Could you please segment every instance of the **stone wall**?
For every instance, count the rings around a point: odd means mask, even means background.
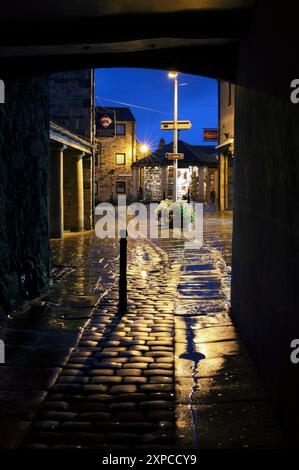
[[[77,136],[84,138],[93,144],[94,142],[94,73],[92,69],[87,70],[67,71],[50,75],[49,82],[50,106],[50,119],[73,133]],[[84,226],[85,230],[93,229],[94,183],[93,185],[94,175],[93,167],[94,162],[93,158],[86,156],[83,160],[84,196]],[[64,172],[65,176],[64,181],[64,229],[69,230],[72,223],[71,218],[72,209],[71,204],[72,192],[70,187],[72,183],[70,177],[72,172],[70,156],[65,156],[64,161]]]
[[[6,103],[0,106],[0,260],[0,317],[12,310],[21,299],[33,297],[41,292],[45,285],[49,268],[48,222],[48,153],[49,131],[48,96],[48,77],[25,79],[16,82],[6,83]]]
[[[223,144],[229,140],[234,138],[235,102],[235,94],[236,86],[227,82],[221,81],[219,83],[219,143]],[[234,150],[234,144],[232,144],[219,150],[219,167],[220,171],[219,178],[219,189],[220,195],[219,202],[220,210],[233,210],[234,175],[234,170],[233,166],[234,160],[231,154]]]
[[[299,368],[290,362],[290,344],[293,339],[299,338],[299,301],[297,293],[298,285],[299,235],[299,135],[298,131],[299,117],[299,107],[292,105],[285,99],[239,87],[237,93],[236,128],[236,163],[233,256],[233,284],[232,299],[233,315],[240,329],[242,336],[259,365],[262,377],[272,398],[279,415],[293,432],[299,434],[299,413],[298,402]]]
[[[71,230],[72,220],[72,181],[72,163],[70,155],[65,154],[63,158],[63,189],[64,211],[64,230],[68,231]]]
[[[162,181],[162,167],[145,167],[144,170],[143,192],[143,196],[145,200],[158,201],[160,202],[163,198]]]
[[[93,99],[93,69],[63,72],[50,75],[49,83],[50,95],[50,119],[73,132],[89,140],[92,140],[92,128],[94,120],[93,113],[94,106]]]
[[[93,218],[94,207],[93,206],[93,193],[94,189],[93,184],[93,160],[91,156],[85,156],[83,159],[83,168],[84,204],[84,226],[85,230],[90,230],[94,227]]]
[[[235,100],[235,85],[228,83],[229,82],[220,81],[219,84],[219,139],[221,144],[231,138],[234,138],[234,122]],[[228,138],[225,134],[229,134]]]
[[[298,298],[299,228],[299,105],[293,105],[290,100],[290,84],[292,79],[297,76],[298,62],[296,55],[289,54],[289,49],[295,29],[289,29],[292,8],[296,8],[293,2],[287,0],[284,8],[274,2],[270,6],[264,1],[258,1],[250,38],[241,45],[237,81],[244,86],[238,86],[236,100],[234,226],[232,280],[232,313],[243,337],[260,370],[260,374],[279,417],[291,437],[298,445],[299,433],[299,409],[298,405],[299,365],[291,364],[291,340],[299,338],[299,302]],[[294,13],[294,24],[297,18]]]
[[[103,202],[113,200],[117,200],[116,186],[117,182],[126,182],[126,194],[129,201],[133,198],[132,163],[136,162],[136,125],[135,121],[117,121],[117,124],[125,124],[126,128],[126,135],[117,135],[111,138],[97,139],[97,149],[95,159],[95,171],[96,193],[95,198],[96,202]],[[125,153],[125,165],[120,165],[116,164],[116,153]]]

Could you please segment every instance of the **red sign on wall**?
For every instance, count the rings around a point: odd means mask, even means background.
[[[219,136],[219,130],[217,129],[204,129],[204,141],[207,141],[218,142]]]

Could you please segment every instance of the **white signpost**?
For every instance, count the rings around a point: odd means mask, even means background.
[[[184,154],[182,153],[167,153],[165,154],[166,158],[166,159],[171,160],[183,160],[184,158]]]
[[[187,130],[191,129],[192,125],[191,121],[187,120],[181,120],[177,121],[177,130]],[[174,121],[161,121],[161,130],[174,130]]]
[[[173,161],[173,201],[177,202],[178,195],[177,180],[177,176],[178,160],[184,158],[184,154],[178,153],[178,130],[191,129],[191,121],[179,121],[178,118],[178,73],[174,71],[168,73],[168,78],[174,79],[174,117],[173,121],[161,121],[161,130],[173,130],[174,137],[173,144],[173,153],[168,153],[169,157],[165,157]]]

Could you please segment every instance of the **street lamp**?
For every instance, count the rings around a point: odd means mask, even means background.
[[[137,153],[138,157],[144,157],[149,155],[151,150],[150,147],[150,145],[145,141],[141,142],[138,142],[137,145]]]
[[[146,144],[142,144],[140,148],[141,153],[143,154],[147,154],[149,151],[150,150],[148,145]]]
[[[168,75],[169,78],[174,80],[174,128],[173,149],[173,153],[176,154],[178,153],[178,72],[169,72]],[[178,193],[177,182],[177,170],[178,166],[177,159],[173,159],[173,202],[177,202]]]

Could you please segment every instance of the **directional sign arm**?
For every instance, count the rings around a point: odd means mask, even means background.
[[[177,121],[177,129],[180,130],[187,130],[191,129],[192,125],[190,121],[188,120],[180,120],[182,121]],[[174,130],[174,121],[162,121],[161,124],[161,130]]]

